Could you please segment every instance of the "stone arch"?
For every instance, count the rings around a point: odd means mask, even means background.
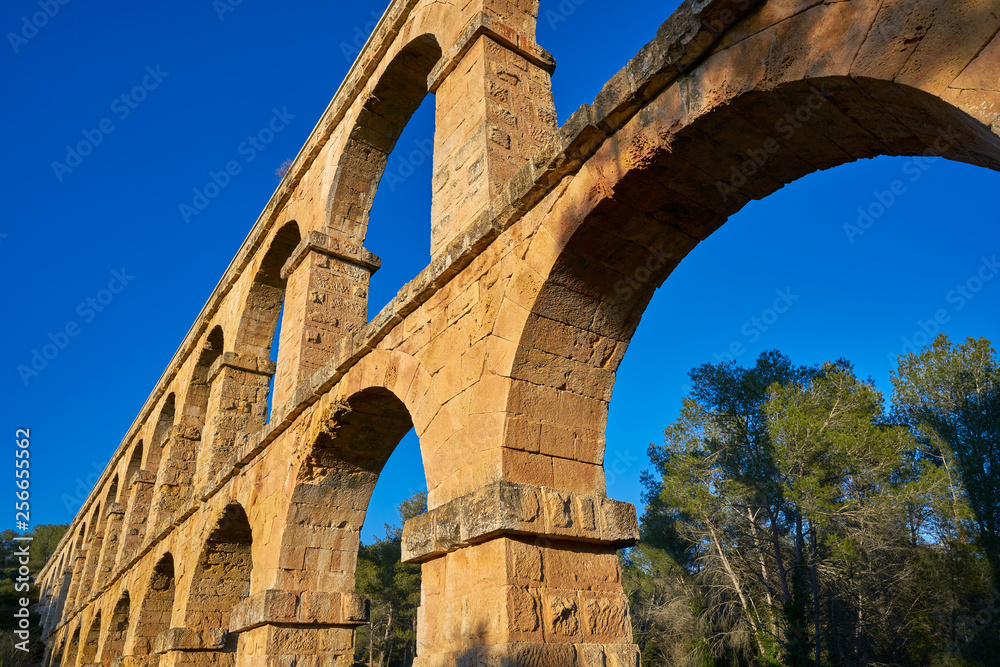
[[[119,475],[116,473],[113,477],[106,493],[104,503],[106,508],[107,507],[118,501],[119,485]]]
[[[216,362],[222,357],[224,349],[224,334],[221,326],[217,325],[206,336],[190,378],[177,421],[165,449],[165,460],[158,478],[152,512],[157,528],[169,521],[177,510],[192,497],[198,455],[209,410],[213,375]]]
[[[69,603],[64,606],[63,613],[64,615],[73,609],[76,605],[84,573],[86,560],[85,540],[87,529],[87,522],[83,520],[73,541],[67,566],[67,576],[69,584],[65,600]]]
[[[96,662],[101,636],[101,610],[97,609],[95,612],[90,624],[89,629],[81,646],[78,664],[82,666],[92,664]]]
[[[233,502],[226,506],[214,523],[205,541],[193,572],[183,618],[183,627],[203,639],[202,649],[214,648],[223,653],[235,653],[237,634],[229,633],[231,612],[238,603],[249,596],[251,587],[253,532],[245,510],[239,503]],[[216,639],[226,637],[225,645],[221,648],[208,646],[208,638]]]
[[[73,632],[65,649],[64,660],[69,667],[74,667],[79,664],[78,662],[78,658],[80,651],[80,640],[81,628],[78,623],[77,626]]]
[[[910,55],[925,34],[906,23],[913,34],[898,34],[897,13],[908,11],[903,3],[879,10],[877,2],[813,6],[790,18],[771,13],[755,14],[726,34],[721,45],[695,69],[665,89],[601,144],[570,182],[560,203],[542,222],[527,254],[536,258],[536,297],[509,297],[527,307],[512,366],[504,456],[515,481],[556,486],[583,493],[604,493],[604,432],[615,373],[652,294],[687,253],[744,206],[813,171],[876,156],[938,156],[994,169],[1000,168],[1000,140],[996,135],[995,72],[1000,64],[1000,42],[979,9],[948,19],[948,57],[941,57],[945,42],[910,60],[886,56],[888,34]],[[556,450],[558,442],[574,442],[572,450]]]
[[[347,240],[360,246],[366,237],[370,209],[391,152],[408,121],[428,93],[428,76],[443,54],[434,34],[425,34],[414,39],[401,49],[388,65],[358,115],[341,155],[332,183],[327,203],[327,228],[344,236]]]
[[[293,220],[281,226],[274,234],[253,274],[253,280],[244,303],[233,345],[234,354],[225,356],[212,392],[220,392],[221,405],[210,429],[207,465],[212,465],[228,456],[236,433],[256,432],[267,422],[269,402],[275,400],[269,386],[275,377],[275,395],[279,384],[275,374],[276,368],[281,365],[271,361],[272,344],[277,335],[281,354],[280,341],[287,338],[286,326],[278,327],[286,298],[287,278],[281,271],[302,239],[298,224]],[[286,362],[281,370],[290,377],[295,373]]]
[[[53,602],[47,608],[43,618],[43,633],[48,633],[60,621],[72,579],[72,568],[67,565],[67,554],[73,554],[72,543],[63,549],[60,556],[51,581]]]
[[[282,269],[301,239],[298,223],[291,221],[282,226],[273,236],[266,252],[257,267],[239,324],[234,344],[236,354],[258,359],[269,359],[275,331],[285,297],[286,281],[281,275]]]
[[[144,469],[157,474],[164,449],[175,421],[175,395],[172,391],[165,398],[154,427],[149,449],[145,454],[146,458]]]
[[[85,542],[86,555],[83,561],[80,583],[76,598],[77,605],[84,602],[91,591],[102,546],[103,539],[102,534],[104,523],[101,511],[101,503],[97,502],[91,514],[89,528],[86,533]]]
[[[138,612],[131,641],[126,638],[126,655],[146,656],[152,653],[157,636],[170,628],[171,619],[175,595],[175,577],[174,560],[171,553],[166,553],[159,558],[153,569]]]
[[[124,513],[122,520],[123,534],[120,540],[119,549],[111,565],[112,569],[116,564],[129,561],[131,557],[140,547],[144,538],[149,517],[153,486],[155,479],[154,473],[142,467],[145,453],[144,442],[141,438],[133,448],[125,473],[125,484],[121,493],[123,499]]]
[[[120,492],[119,475],[115,474],[106,494],[104,504],[105,509],[101,529],[101,544],[95,561],[96,573],[94,588],[98,588],[102,586],[113,569],[118,551],[124,514],[124,509],[118,501]]]
[[[180,422],[183,426],[196,429],[200,432],[206,421],[212,379],[210,375],[214,364],[223,354],[225,347],[225,334],[221,325],[216,325],[206,336],[190,381]]]
[[[400,440],[413,426],[410,415],[427,397],[430,378],[413,357],[402,353],[378,350],[355,365],[334,390],[323,397],[311,422],[312,426],[300,439],[309,446],[295,446],[294,483],[290,490],[283,521],[276,517],[275,526],[281,526],[280,549],[274,554],[263,553],[260,573],[254,583],[255,593],[233,612],[230,631],[240,633],[241,652],[246,645],[248,658],[254,658],[273,634],[295,636],[299,645],[312,647],[299,652],[321,661],[353,659],[353,631],[368,618],[364,600],[354,594],[356,564],[360,534],[371,493],[382,468]],[[288,658],[297,654],[288,650]]]
[[[142,469],[142,462],[144,451],[143,444],[143,440],[139,439],[138,443],[134,446],[126,468],[125,477],[125,484],[122,491],[124,497],[127,497],[128,491],[136,474]]]
[[[66,636],[65,631],[60,631],[49,646],[49,652],[47,664],[51,667],[56,667],[62,664],[66,646]]]
[[[113,609],[108,625],[101,654],[101,663],[110,664],[114,659],[123,655],[126,640],[129,626],[130,614],[130,598],[129,593],[126,589],[119,598]]]
[[[311,428],[307,441],[310,445],[299,464],[282,540],[282,560],[286,565],[280,571],[276,587],[294,591],[313,590],[353,592],[358,544],[369,500],[380,473],[398,443],[413,426],[416,409],[429,387],[429,378],[414,358],[401,353],[379,352],[363,360],[341,381],[339,390],[324,397]],[[289,557],[300,543],[316,544],[314,552],[305,560]]]

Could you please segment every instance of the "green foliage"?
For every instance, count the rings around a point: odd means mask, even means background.
[[[356,660],[372,667],[400,667],[412,664],[416,651],[416,612],[420,602],[420,566],[401,562],[402,527],[386,524],[386,537],[368,545],[360,544],[356,572],[356,592],[370,599],[370,623],[358,629],[355,642]],[[419,492],[402,502],[397,509],[402,523],[427,510],[427,492]]]
[[[915,665],[947,660],[983,661],[996,654],[995,638],[1000,596],[991,601],[991,533],[1000,515],[996,464],[1000,423],[997,364],[988,342],[970,341],[956,349],[940,338],[930,350],[901,359],[892,415],[872,382],[859,380],[844,359],[818,367],[796,367],[779,352],[765,352],[749,370],[730,363],[702,366],[690,372],[693,388],[683,402],[678,419],[665,430],[664,444],[648,449],[655,470],[643,476],[647,506],[642,520],[642,544],[623,555],[623,581],[630,598],[635,636],[646,665],[805,665],[876,664]]]
[[[69,528],[68,524],[49,525],[43,524],[34,527],[32,531],[33,540],[30,545],[31,569],[33,575],[40,572],[54,552],[59,542]]]
[[[957,473],[967,502],[973,512],[977,542],[989,560],[993,571],[994,585],[1000,591],[1000,450],[1000,368],[995,352],[987,339],[969,339],[956,347],[945,335],[939,335],[930,347],[918,354],[909,354],[899,359],[899,371],[893,374],[894,405],[926,445],[928,458],[950,475]]]

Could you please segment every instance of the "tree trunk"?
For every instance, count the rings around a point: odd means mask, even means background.
[[[722,549],[714,528],[709,522],[708,525],[715,548],[725,571],[730,579],[754,632],[754,636],[760,655],[764,655],[765,650],[762,643],[760,629],[756,620],[754,612],[750,610],[747,598],[743,591],[738,579]]]

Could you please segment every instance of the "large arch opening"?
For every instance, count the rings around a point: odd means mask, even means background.
[[[300,467],[286,529],[285,544],[293,545],[298,535],[306,536],[319,530],[326,534],[323,561],[330,561],[330,566],[317,574],[320,587],[329,590],[350,592],[354,590],[356,562],[360,536],[371,496],[383,468],[397,445],[412,428],[412,419],[403,402],[390,391],[383,388],[368,388],[360,391],[330,408],[309,452]],[[289,587],[300,586],[300,573],[290,570],[284,573]]]
[[[730,53],[708,60],[695,72],[662,93],[603,145],[579,173],[580,190],[569,185],[564,205],[542,223],[544,241],[556,248],[533,303],[514,363],[514,386],[508,412],[544,428],[567,430],[576,437],[575,459],[581,458],[580,442],[595,443],[584,455],[590,475],[558,478],[558,465],[567,455],[551,448],[556,439],[540,438],[538,455],[552,457],[555,486],[585,493],[602,493],[612,473],[639,475],[640,459],[608,460],[613,450],[605,447],[610,396],[625,352],[655,291],[688,253],[749,202],[760,199],[813,172],[877,156],[908,156],[910,167],[920,173],[924,156],[938,156],[994,170],[1000,166],[1000,142],[995,135],[994,93],[962,85],[961,105],[953,88],[941,94],[956,105],[909,85],[859,76],[823,76],[784,84],[772,73],[830,71],[844,54],[816,52],[824,30],[800,23],[776,35],[761,34],[761,41],[773,47],[760,71]],[[868,230],[901,193],[891,180],[871,194],[880,209],[865,205],[852,217],[849,243]],[[934,72],[930,66],[907,79],[942,91],[962,70]],[[719,350],[721,357],[743,354],[739,330],[733,345]],[[966,69],[974,79],[996,68],[988,63]],[[513,437],[504,444],[513,451],[527,449]],[[554,400],[570,409],[544,414]],[[772,325],[775,309],[758,320]],[[546,480],[525,478],[516,481],[545,484]],[[813,16],[834,15],[817,9]],[[759,71],[760,79],[745,80]]]
[[[135,476],[142,468],[143,450],[143,441],[140,439],[133,449],[126,469],[124,493],[127,496]]]
[[[427,77],[442,55],[441,49],[433,35],[427,34],[416,38],[401,50],[388,65],[360,112],[341,156],[330,191],[327,207],[327,224],[329,229],[342,233],[349,239],[361,245],[366,238],[370,211],[390,154],[408,122],[428,93]]]
[[[246,358],[245,364],[259,369],[262,361],[277,359],[279,371],[273,375],[254,374],[252,386],[247,389],[252,392],[251,413],[246,418],[245,431],[255,431],[268,422],[270,408],[276,394],[280,396],[294,384],[293,365],[285,361],[283,349],[293,353],[295,347],[285,340],[292,332],[282,333],[287,327],[280,327],[286,294],[287,278],[282,276],[282,269],[301,239],[299,226],[293,221],[285,224],[276,232],[255,274],[239,324],[235,339],[235,353]],[[213,447],[223,445],[228,436],[213,432]]]
[[[95,581],[95,587],[100,587],[105,582],[107,577],[113,569],[119,546],[123,518],[124,514],[118,502],[120,490],[119,475],[115,474],[105,498],[105,515],[102,530],[103,539],[97,573]]]
[[[360,246],[364,243],[382,262],[385,269],[366,276],[347,275],[364,299],[359,308],[368,307],[349,323],[349,327],[360,326],[377,313],[394,297],[401,286],[426,266],[430,258],[431,183],[435,119],[435,98],[428,90],[428,76],[443,54],[435,36],[426,33],[407,44],[388,64],[358,115],[337,166],[327,202],[327,227],[333,235],[345,237],[346,242]],[[375,234],[368,235],[371,217],[375,220]]]
[[[81,629],[78,625],[73,632],[69,641],[66,647],[65,656],[65,662],[72,667],[79,664],[77,659],[79,654],[80,646],[80,639]]]
[[[101,635],[101,612],[98,608],[92,620],[84,642],[81,648],[78,664],[83,665],[90,665],[96,661]]]
[[[230,614],[234,606],[250,594],[252,570],[252,530],[247,516],[241,505],[234,503],[227,506],[216,522],[204,545],[193,574],[184,617],[184,627],[193,630],[221,630],[228,633],[230,623]],[[237,648],[238,633],[229,633],[223,652],[234,653]]]
[[[590,159],[598,163],[612,161],[620,165],[607,185],[611,194],[595,202],[579,223],[568,227],[557,215],[542,223],[560,247],[530,311],[514,364],[509,414],[574,432],[578,440],[594,444],[575,460],[588,466],[588,473],[564,477],[575,492],[604,492],[604,458],[607,409],[617,368],[655,290],[693,248],[751,200],[763,198],[788,183],[814,171],[878,155],[937,156],[995,169],[1000,168],[1000,139],[962,111],[922,91],[884,82],[840,76],[781,85],[766,93],[748,93],[676,127],[688,114],[677,107],[680,85],[666,90],[616,138]],[[558,419],[537,410],[563,389],[570,391],[579,409],[563,411]],[[521,451],[525,445],[510,438],[504,446]],[[527,483],[545,484],[547,480],[525,479]],[[557,460],[561,453],[541,451]]]
[[[374,488],[404,437],[413,430],[413,421],[406,406],[393,390],[380,386],[370,386],[340,397],[330,396],[317,413],[307,441],[312,445],[303,453],[281,543],[286,565],[279,571],[276,586],[295,592],[316,590],[371,597],[370,616],[377,624],[389,616],[380,598],[392,595],[401,579],[408,579],[411,594],[406,611],[397,605],[404,595],[392,598],[396,606],[391,610],[392,628],[383,623],[378,631],[392,642],[414,621],[419,592],[419,567],[400,565],[401,535],[385,533],[383,526],[401,523],[393,511],[383,511],[371,538],[364,547],[360,538],[367,521]],[[404,387],[409,383],[406,359],[386,357],[377,361],[370,359],[352,372],[365,376],[365,383],[394,385],[396,377]],[[412,451],[407,465],[399,466],[383,491],[395,506],[410,496],[407,490],[424,484],[413,484],[414,463],[422,466],[419,451]],[[370,645],[364,630],[350,644],[361,649]],[[317,547],[307,549],[304,559],[297,555],[297,545],[308,540]],[[422,512],[426,496],[422,495],[408,509]],[[411,443],[415,450],[420,446],[414,437]],[[370,373],[383,378],[376,381]]]
[[[225,348],[224,331],[220,325],[216,325],[207,335],[200,351],[196,365],[193,371],[185,402],[186,407],[182,415],[182,424],[198,429],[199,436],[206,422],[209,399],[211,391],[211,379],[209,375],[213,365],[222,354]]]
[[[154,427],[146,462],[145,469],[155,474],[158,473],[164,449],[175,419],[175,395],[171,392],[165,399]]]
[[[161,633],[170,628],[175,594],[175,577],[174,560],[172,554],[168,553],[162,556],[155,566],[136,618],[131,647],[127,654],[141,656],[150,655],[153,651],[155,639]]]
[[[133,449],[126,468],[125,484],[122,490],[125,513],[123,517],[123,533],[119,550],[115,555],[115,563],[127,559],[141,544],[145,534],[152,495],[151,484],[141,479],[144,452],[144,440],[140,439]]]
[[[192,486],[196,477],[197,461],[205,427],[213,379],[210,375],[213,365],[222,355],[224,348],[224,335],[221,326],[216,326],[206,336],[190,379],[178,420],[179,427],[170,440],[162,472],[159,476],[153,514],[157,517],[158,524],[168,520],[192,495]]]

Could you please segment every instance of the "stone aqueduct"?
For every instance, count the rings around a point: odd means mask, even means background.
[[[986,0],[689,0],[667,19],[650,42],[587,104],[557,128],[550,85],[554,61],[534,40],[539,0],[394,0],[161,378],[39,580],[48,665],[350,665],[354,628],[365,621],[365,602],[352,593],[359,533],[378,473],[401,437],[413,426],[419,437],[431,510],[405,524],[404,558],[423,564],[417,665],[637,665],[615,551],[638,537],[634,508],[605,497],[604,430],[616,370],[652,292],[691,249],[743,206],[810,172],[877,155],[931,154],[992,168],[1000,168],[1000,4]],[[366,285],[380,261],[364,248],[370,206],[391,149],[413,111],[428,92],[436,95],[430,264],[369,322]],[[277,364],[269,360],[270,344],[283,305]],[[273,374],[272,415],[264,417]]]

